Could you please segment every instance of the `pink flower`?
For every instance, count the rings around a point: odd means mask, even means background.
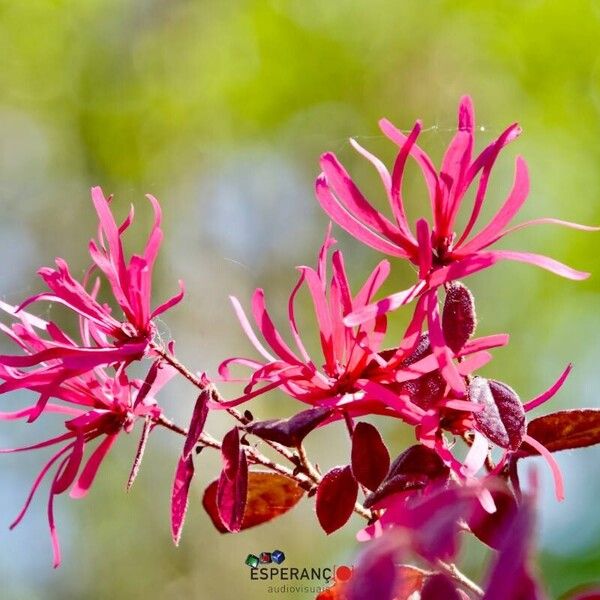
[[[65,492],[70,488],[70,496],[75,499],[82,498],[88,493],[101,465],[121,432],[130,433],[138,419],[145,419],[149,425],[162,414],[154,396],[174,374],[173,369],[156,366],[151,368],[146,381],[129,379],[121,366],[114,377],[110,377],[103,368],[98,367],[91,371],[73,376],[53,387],[52,395],[62,403],[58,404],[47,402],[44,407],[44,413],[58,413],[66,416],[65,426],[66,432],[26,447],[6,449],[0,449],[0,453],[19,452],[38,449],[62,444],[61,448],[51,457],[38,474],[21,511],[11,525],[11,529],[17,526],[24,517],[37,490],[49,471],[54,468],[48,501],[48,517],[54,557],[54,566],[59,567],[61,557],[53,510],[54,497]],[[0,413],[0,420],[16,420],[29,417],[39,411],[36,405],[10,413]],[[96,440],[100,440],[92,453],[85,459],[86,446]],[[30,389],[37,391],[37,383],[32,381]]]
[[[280,388],[290,396],[313,406],[342,409],[352,415],[374,413],[400,418],[412,425],[419,425],[426,411],[409,388],[411,382],[430,375],[440,379],[441,393],[445,388],[445,376],[462,392],[466,391],[465,378],[492,358],[487,349],[507,344],[508,336],[502,335],[465,341],[464,346],[440,359],[438,351],[440,343],[434,334],[431,347],[427,336],[427,348],[417,349],[425,316],[426,296],[422,297],[417,304],[414,316],[398,346],[384,351],[382,345],[387,329],[386,316],[381,314],[357,327],[347,327],[343,317],[369,303],[388,275],[389,263],[385,260],[377,266],[359,292],[353,296],[347,279],[341,252],[336,250],[331,257],[333,272],[330,282],[327,273],[327,251],[335,242],[328,234],[319,254],[318,268],[300,267],[301,276],[290,296],[288,306],[289,325],[297,350],[288,346],[274,324],[265,306],[263,290],[254,292],[252,307],[255,322],[270,347],[270,352],[259,340],[237,299],[231,298],[237,315],[246,334],[262,357],[262,361],[246,358],[229,358],[220,365],[219,371],[224,381],[237,381],[230,373],[230,366],[236,364],[249,368],[253,375],[241,381],[248,382],[243,395],[231,401],[211,404],[214,408],[235,406],[270,390]],[[316,362],[308,355],[297,328],[294,307],[297,293],[305,283],[311,294],[324,358]],[[330,418],[340,418],[339,411]],[[441,328],[437,320],[432,323]]]
[[[0,356],[5,382],[0,388],[0,393],[19,388],[37,389],[41,392],[38,410],[31,413],[30,421],[38,416],[53,389],[69,378],[84,373],[101,365],[126,365],[150,353],[149,347],[155,334],[153,319],[179,302],[183,296],[183,291],[156,308],[151,310],[152,271],[162,239],[160,206],[155,198],[148,196],[154,210],[155,220],[144,251],[141,255],[133,255],[128,262],[125,257],[121,237],[133,220],[132,212],[119,228],[116,223],[101,189],[92,188],[92,199],[99,218],[98,240],[90,241],[90,252],[93,262],[82,284],[73,278],[65,261],[56,258],[56,269],[41,268],[39,274],[49,290],[26,299],[17,309],[4,304],[0,308],[21,320],[10,329],[2,326],[4,333],[24,350],[25,354]],[[53,323],[47,323],[23,312],[23,308],[41,301],[55,302],[66,306],[79,317],[81,342],[74,341]],[[98,302],[99,279],[90,292],[86,288],[89,278],[98,269],[108,281],[114,299],[122,311],[123,320],[114,316],[109,305]]]
[[[290,396],[313,406],[355,405],[353,394],[358,390],[357,381],[368,373],[374,378],[379,370],[376,357],[386,332],[386,316],[378,317],[355,328],[346,327],[343,323],[344,316],[368,303],[386,279],[389,272],[389,262],[384,260],[374,270],[358,293],[353,296],[347,277],[342,253],[338,250],[332,253],[331,262],[333,272],[330,281],[327,274],[328,250],[335,242],[328,233],[320,251],[317,268],[300,267],[300,277],[289,298],[288,307],[289,327],[297,349],[290,348],[276,328],[266,308],[263,289],[256,290],[252,299],[252,310],[255,322],[269,346],[269,351],[258,339],[238,300],[231,298],[235,311],[246,334],[263,359],[231,358],[221,364],[218,370],[225,381],[235,381],[230,372],[230,365],[235,364],[250,368],[253,374],[245,380],[248,384],[242,396],[220,406],[234,406],[272,389],[279,387]],[[323,358],[316,362],[309,356],[302,341],[295,318],[295,299],[302,286],[306,286],[311,296],[319,331]]]
[[[351,139],[352,146],[376,167],[383,184],[394,218],[394,223],[369,203],[334,154],[326,153],[321,158],[322,172],[316,180],[317,199],[327,214],[340,226],[363,243],[388,255],[408,260],[418,267],[419,282],[410,288],[353,313],[346,321],[348,325],[357,324],[378,314],[393,310],[424,292],[489,267],[500,260],[510,260],[532,264],[571,279],[584,279],[589,275],[573,269],[545,256],[513,251],[487,250],[491,245],[509,233],[534,224],[551,223],[584,230],[598,229],[550,218],[537,219],[512,227],[507,227],[525,201],[529,191],[529,180],[526,163],[521,157],[517,158],[513,187],[503,205],[490,222],[473,236],[473,231],[484,202],[490,175],[500,151],[522,132],[517,124],[512,125],[473,159],[475,121],[471,99],[463,96],[458,111],[458,129],[445,154],[439,172],[427,155],[416,143],[422,125],[418,120],[408,137],[384,118],[379,124],[384,134],[400,148],[391,174],[380,160]],[[405,166],[409,156],[413,157],[422,171],[428,191],[432,214],[431,220],[419,219],[412,231],[405,212],[402,189]],[[478,178],[474,203],[466,226],[460,234],[455,231],[456,218],[467,192]]]

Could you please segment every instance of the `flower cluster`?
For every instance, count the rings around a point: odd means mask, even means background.
[[[11,326],[0,325],[2,331],[22,352],[0,356],[0,393],[23,389],[39,394],[35,405],[15,412],[0,414],[2,420],[25,419],[29,424],[44,414],[55,413],[66,416],[65,433],[24,448],[5,449],[0,452],[15,452],[65,444],[48,461],[37,477],[23,509],[11,526],[16,526],[24,516],[35,492],[49,471],[56,466],[50,489],[48,515],[54,551],[54,565],[60,564],[60,551],[53,518],[53,498],[71,488],[70,497],[80,498],[86,495],[102,462],[110,450],[120,432],[131,432],[137,419],[154,424],[162,415],[154,395],[175,373],[174,369],[163,364],[152,348],[156,330],[153,319],[179,302],[183,296],[183,291],[152,311],[150,304],[153,269],[162,238],[160,205],[154,197],[148,196],[154,210],[155,220],[143,254],[133,256],[127,262],[121,237],[133,221],[133,208],[122,225],[117,225],[101,188],[92,188],[92,198],[99,220],[98,240],[90,240],[89,249],[92,262],[81,283],[73,277],[66,262],[57,257],[56,269],[45,267],[37,272],[49,290],[26,299],[17,308],[2,302],[0,308],[14,320]],[[74,339],[56,324],[32,315],[24,309],[40,302],[52,302],[67,306],[79,332],[79,339]],[[144,380],[132,379],[127,375],[127,367],[145,357],[155,359]],[[98,298],[101,283],[100,274],[107,281],[116,304],[122,312],[122,320],[114,314],[110,305],[101,303]],[[84,461],[85,446],[98,439],[102,439],[88,459]]]
[[[462,280],[503,260],[528,263],[577,281],[589,275],[538,254],[490,249],[496,241],[519,228],[546,223],[584,230],[598,229],[545,217],[510,227],[529,192],[526,161],[517,157],[513,189],[489,223],[476,230],[492,171],[502,149],[521,133],[515,123],[474,157],[475,120],[470,98],[460,100],[457,130],[438,169],[416,142],[422,127],[419,121],[407,136],[385,119],[380,129],[399,149],[391,171],[376,157],[352,140],[352,145],[377,170],[391,208],[391,220],[372,206],[333,153],[322,155],[315,196],[330,219],[362,243],[392,258],[380,261],[360,288],[352,289],[346,263],[329,226],[314,268],[302,265],[287,305],[289,335],[277,327],[267,308],[263,289],[253,292],[250,319],[238,299],[231,297],[235,313],[258,356],[226,358],[217,370],[221,382],[243,382],[242,394],[226,400],[206,374],[195,374],[174,356],[174,342],[162,346],[154,320],[182,300],[183,291],[152,309],[152,273],[162,239],[160,204],[149,195],[155,219],[143,253],[126,258],[122,238],[133,221],[133,210],[120,226],[99,187],[91,190],[99,222],[98,235],[89,245],[91,264],[80,283],[63,260],[38,272],[48,290],[13,306],[0,302],[12,325],[0,328],[19,353],[0,355],[0,393],[29,389],[38,400],[22,410],[0,413],[0,420],[31,422],[50,412],[65,416],[64,432],[32,445],[0,452],[14,452],[60,445],[42,468],[13,526],[22,520],[38,487],[52,468],[48,513],[56,566],[61,562],[53,514],[54,497],[69,490],[73,499],[85,496],[119,433],[130,433],[138,420],[144,423],[128,486],[136,477],[150,430],[159,425],[185,437],[175,470],[171,494],[171,527],[174,543],[179,544],[198,453],[206,447],[220,451],[222,472],[204,491],[203,506],[218,531],[235,532],[264,523],[290,510],[303,496],[314,497],[318,522],[328,535],[344,526],[354,512],[368,520],[356,538],[368,543],[350,582],[339,581],[319,599],[409,599],[438,600],[474,598],[523,600],[544,598],[531,563],[536,478],[532,475],[528,491],[522,493],[517,464],[528,456],[542,455],[552,471],[557,499],[564,498],[564,484],[553,452],[600,443],[600,411],[591,409],[562,411],[527,421],[526,413],[553,398],[572,371],[570,364],[550,387],[525,403],[507,383],[477,373],[510,338],[504,332],[477,338],[475,299]],[[349,436],[349,460],[322,473],[308,458],[302,441],[313,431],[342,423]],[[458,555],[458,530],[466,530],[498,552],[483,590],[450,563]],[[155,395],[177,373],[197,388],[188,428],[177,426],[164,415]],[[409,224],[403,196],[403,179],[408,158],[414,159],[423,173],[432,215]],[[237,408],[275,389],[303,404],[290,418],[261,420]],[[394,426],[411,428],[415,442],[393,460],[379,430],[364,418],[374,415],[390,418]],[[311,299],[322,356],[310,355],[296,318],[298,294],[306,292]],[[77,337],[29,312],[42,301],[62,304],[77,323]],[[398,259],[415,265],[418,280],[405,290],[376,299]],[[205,431],[210,411],[226,411],[236,422],[220,441]],[[404,306],[408,324],[400,336],[388,323],[391,312]],[[473,203],[463,231],[455,232],[457,217],[471,195]],[[142,380],[130,376],[131,365],[149,364]],[[411,555],[431,566],[431,571],[405,564]],[[110,304],[99,301],[101,282],[107,283]],[[268,445],[285,463],[275,462],[260,450]]]

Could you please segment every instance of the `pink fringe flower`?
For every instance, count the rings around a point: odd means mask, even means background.
[[[511,125],[478,155],[473,157],[475,121],[471,98],[466,96],[461,99],[458,114],[458,129],[445,154],[439,172],[428,156],[416,143],[423,125],[418,120],[408,137],[384,118],[379,124],[383,134],[400,148],[391,173],[379,159],[351,139],[352,146],[375,167],[382,181],[394,219],[394,223],[372,206],[333,153],[322,154],[320,163],[322,170],[316,181],[316,195],[319,203],[332,220],[360,241],[382,253],[411,261],[418,269],[419,282],[406,290],[394,294],[372,305],[353,312],[346,320],[348,325],[355,325],[376,315],[396,309],[422,293],[486,268],[501,260],[509,260],[533,264],[570,279],[585,279],[589,273],[577,271],[550,258],[536,254],[501,250],[487,250],[499,239],[516,230],[535,224],[556,224],[583,230],[598,229],[552,218],[535,219],[512,227],[507,227],[525,201],[529,191],[529,180],[526,162],[517,156],[513,187],[504,203],[489,223],[476,234],[472,235],[484,201],[491,172],[501,150],[521,133],[521,129],[516,123]],[[415,160],[422,171],[428,191],[432,214],[431,221],[421,218],[413,231],[407,219],[402,191],[405,168],[409,156]],[[467,224],[461,233],[455,232],[455,222],[466,194],[479,176],[474,201]]]
[[[83,498],[89,491],[101,465],[121,432],[130,433],[138,419],[146,420],[146,426],[161,416],[161,410],[155,399],[155,395],[175,373],[174,369],[155,366],[150,370],[146,380],[129,380],[122,366],[112,378],[101,367],[72,377],[53,387],[53,396],[63,402],[59,404],[47,402],[43,412],[66,415],[65,432],[29,446],[17,448],[0,449],[0,453],[21,452],[64,444],[47,462],[37,476],[22,509],[10,527],[15,528],[24,517],[37,490],[49,471],[55,467],[51,483],[47,509],[54,559],[54,567],[59,567],[61,557],[53,510],[54,498],[70,489],[70,496],[76,499]],[[34,405],[18,411],[0,414],[0,420],[30,419],[31,415],[38,412],[38,407]],[[100,440],[90,455],[85,459],[86,446],[96,440]],[[37,392],[37,383],[32,381],[29,388]],[[140,466],[137,458],[135,468]]]
[[[155,220],[143,253],[126,261],[121,236],[133,221],[133,211],[119,228],[116,224],[109,205],[100,188],[92,188],[92,198],[99,220],[98,240],[92,240],[88,248],[93,262],[82,284],[73,278],[65,261],[56,258],[56,269],[42,268],[38,273],[50,291],[27,298],[17,309],[4,304],[0,308],[21,320],[10,328],[0,326],[5,334],[24,350],[25,354],[0,356],[5,381],[0,387],[0,393],[21,388],[40,390],[40,399],[36,410],[31,413],[30,422],[40,415],[48,398],[65,381],[102,365],[126,365],[151,353],[150,345],[155,334],[154,319],[178,303],[183,298],[183,291],[156,308],[151,310],[152,272],[162,238],[160,206],[154,197],[148,196],[154,210]],[[55,302],[64,305],[79,317],[81,342],[76,342],[54,324],[41,321],[30,315],[23,316],[23,308],[41,301]],[[99,279],[90,292],[85,288],[89,278],[97,269],[108,279],[113,297],[123,313],[123,322],[113,315],[110,306],[97,301]]]

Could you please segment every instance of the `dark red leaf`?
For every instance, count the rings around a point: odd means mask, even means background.
[[[453,352],[458,353],[474,333],[477,322],[473,296],[466,286],[459,282],[453,282],[447,287],[445,300],[442,317],[442,326],[444,337],[446,344]]]
[[[394,461],[390,467],[387,475],[377,489],[366,497],[364,504],[366,508],[370,508],[392,494],[413,489],[420,489],[432,481],[448,479],[449,471],[437,453],[423,445],[419,444],[410,447],[401,453]]]
[[[205,387],[200,393],[196,401],[184,445],[183,456],[185,458],[189,457],[193,451],[203,430],[208,413],[208,403],[211,393],[211,387]]]
[[[265,440],[276,442],[288,447],[295,447],[299,445],[305,437],[329,416],[334,410],[326,407],[315,407],[301,412],[288,419],[257,421],[246,426],[246,431],[255,435]]]
[[[548,450],[552,452],[589,446],[600,443],[600,409],[576,409],[556,412],[534,419],[528,425],[526,433],[545,446]],[[525,443],[520,447],[520,453],[527,455],[537,455],[538,451]]]
[[[358,482],[370,490],[375,490],[385,477],[388,471],[390,464],[390,458],[389,453],[377,429],[371,424],[364,422],[359,422],[355,427],[352,436],[352,441],[351,460],[353,473]]]
[[[234,428],[224,436],[221,449],[223,465],[217,488],[217,504],[219,515],[224,526],[230,531],[239,531],[241,527],[247,498],[248,470],[246,454],[240,444],[238,428]]]
[[[350,465],[343,467],[334,467],[324,476],[318,487],[316,497],[316,511],[319,522],[324,530],[329,534],[343,526],[348,520],[352,514],[358,493],[358,484],[352,473]]]
[[[504,383],[480,377],[475,377],[470,384],[468,392],[470,401],[483,406],[482,410],[474,412],[474,418],[478,429],[491,441],[501,447],[512,450],[518,449],[526,432],[526,422],[524,408],[516,392]]]
[[[476,503],[472,514],[468,519],[469,527],[476,537],[488,545],[493,548],[498,549],[502,543],[505,534],[513,520],[518,509],[518,506],[515,498],[509,487],[499,481],[495,484],[498,488],[490,490],[496,506],[496,512],[490,513],[484,510],[480,503]]]
[[[189,488],[194,474],[193,458],[191,456],[186,459],[182,458],[179,459],[176,471],[172,490],[171,505],[171,530],[174,543],[178,545],[180,540],[188,505]]]
[[[423,600],[462,600],[455,586],[449,578],[442,574],[435,574],[435,575],[428,577],[422,589],[420,599]]]
[[[248,477],[248,488],[246,506],[240,530],[244,530],[269,521],[285,513],[295,506],[304,494],[304,490],[291,478],[276,473],[258,472],[249,472]],[[222,533],[228,533],[220,518],[217,506],[217,497],[218,479],[209,484],[204,493],[202,502],[204,508],[210,517],[215,527]]]

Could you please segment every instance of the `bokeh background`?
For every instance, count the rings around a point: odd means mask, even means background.
[[[141,243],[151,217],[143,193],[157,194],[164,206],[166,239],[157,277],[157,298],[172,293],[180,276],[187,282],[187,301],[160,324],[163,337],[177,339],[179,353],[191,367],[214,373],[219,360],[235,354],[253,356],[226,300],[231,293],[246,301],[255,287],[263,286],[275,315],[282,319],[297,264],[313,264],[327,221],[314,202],[312,188],[320,152],[335,150],[375,199],[382,196],[371,171],[346,143],[350,135],[389,161],[394,150],[377,130],[377,119],[385,115],[405,130],[420,116],[424,122],[423,146],[438,159],[453,133],[457,101],[464,92],[473,95],[480,127],[480,146],[515,119],[524,126],[524,135],[505,152],[492,181],[488,210],[496,208],[510,185],[515,154],[524,154],[534,183],[522,217],[551,216],[589,223],[600,223],[600,3],[588,0],[565,3],[535,0],[473,1],[171,0],[1,0],[0,7],[0,297],[12,303],[40,289],[34,271],[58,255],[71,261],[76,272],[84,270],[86,245],[95,228],[88,187],[97,183],[116,195],[117,213],[134,203],[140,219],[131,244]],[[222,536],[213,529],[200,506],[201,491],[217,474],[216,458],[202,454],[181,547],[173,548],[168,526],[170,484],[180,441],[167,432],[154,433],[140,477],[130,494],[123,492],[137,437],[120,441],[85,502],[59,498],[56,504],[65,565],[53,572],[45,513],[45,489],[40,492],[27,518],[16,531],[2,533],[0,549],[1,598],[14,599],[309,598],[313,595],[269,595],[264,584],[250,581],[245,555],[279,547],[293,566],[351,563],[358,549],[353,537],[360,521],[327,538],[316,525],[311,500],[276,522],[235,536]],[[546,253],[597,275],[584,283],[572,283],[525,265],[503,264],[470,280],[478,301],[481,333],[511,332],[511,346],[498,351],[484,373],[504,379],[526,399],[545,388],[572,359],[577,368],[550,408],[599,405],[600,261],[598,235],[540,227],[511,237],[510,247]],[[543,464],[539,538],[541,571],[553,599],[576,583],[600,579],[600,450],[590,449],[557,456],[566,477],[567,501],[557,505]],[[1,457],[0,517],[6,527],[18,510],[44,458],[42,451]],[[325,468],[343,460],[349,450],[342,430],[316,434],[309,450]],[[381,256],[336,231],[356,286]],[[58,431],[61,422],[48,419],[33,425],[5,424],[0,427],[0,446],[7,447]],[[162,396],[169,415],[185,423],[195,394],[185,383],[174,383]],[[277,393],[251,404],[258,417],[288,414],[297,407]],[[422,184],[412,170],[408,181],[411,219],[427,209]],[[380,423],[389,446],[397,453],[411,434],[397,423]],[[463,558],[468,572],[477,577],[488,554],[468,547]],[[386,290],[405,287],[412,277],[410,269],[398,264]],[[305,338],[314,333],[306,298],[302,298]],[[28,399],[18,394],[2,400],[3,406],[19,406]],[[209,428],[221,433],[228,423],[213,417]],[[405,315],[394,316],[399,333]]]

